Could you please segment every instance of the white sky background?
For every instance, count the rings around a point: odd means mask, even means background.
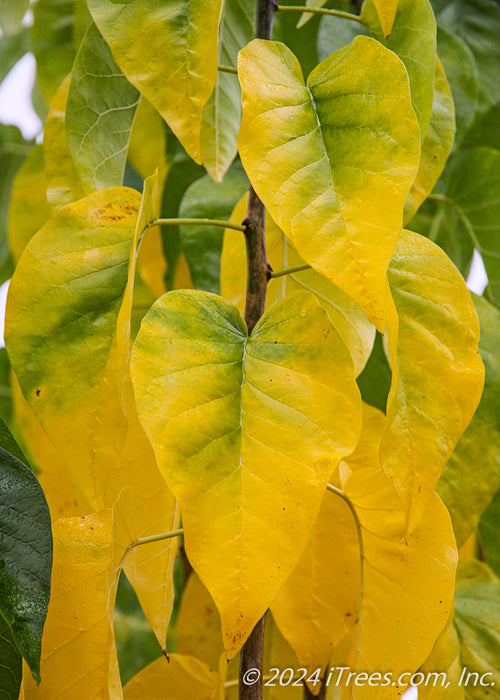
[[[35,60],[31,54],[26,54],[11,71],[0,86],[0,122],[18,126],[26,139],[33,139],[41,134],[42,125],[31,104],[30,95],[34,80],[35,68]],[[486,284],[486,276],[481,258],[475,252],[470,274],[467,283],[470,289],[478,294],[482,293]],[[7,295],[8,281],[0,289],[0,346],[3,346],[3,334],[5,303]],[[417,690],[413,688],[406,692],[401,700],[417,700]]]

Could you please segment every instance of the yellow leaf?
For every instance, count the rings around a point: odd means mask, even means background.
[[[357,514],[363,550],[363,563],[360,618],[355,667],[356,672],[391,674],[395,683],[401,673],[417,670],[429,654],[437,637],[445,625],[453,605],[454,580],[457,557],[455,541],[448,512],[437,495],[433,495],[422,518],[414,531],[405,538],[404,515],[398,497],[382,470],[373,468],[355,472],[348,480],[344,489]],[[353,687],[353,697],[357,700],[400,697],[404,686],[388,686],[370,687]]]
[[[266,309],[291,292],[304,289],[314,293],[320,303],[326,310],[332,323],[350,351],[354,364],[356,376],[362,371],[371,352],[375,336],[375,328],[360,308],[345,293],[314,270],[304,270],[299,273],[287,275],[270,280],[266,295]],[[242,314],[244,312],[245,298],[245,283],[247,272],[246,248],[244,238],[235,231],[225,230],[221,262],[221,293],[235,304]],[[305,264],[269,215],[266,216],[266,251],[268,260],[272,268],[276,271]],[[248,195],[245,195],[236,206],[231,216],[231,221],[240,224],[246,216]]]
[[[175,630],[175,637],[176,649],[179,653],[194,656],[202,661],[214,670],[218,668],[220,657],[224,649],[220,619],[217,609],[209,593],[194,571],[189,577],[183,593]]]
[[[65,123],[66,109],[70,80],[70,75],[63,82],[52,100],[44,131],[44,150],[45,172],[47,183],[47,200],[53,211],[57,211],[65,205],[83,197],[85,193],[68,146]]]
[[[111,48],[115,60],[128,79],[151,103],[169,125],[188,153],[195,161],[200,163],[200,136],[202,111],[214,88],[217,77],[218,41],[218,28],[221,9],[221,0],[184,0],[167,6],[162,0],[135,0],[117,3],[112,0],[89,0],[89,8],[97,26]]]
[[[167,291],[165,281],[165,276],[167,269],[167,263],[164,255],[161,231],[159,227],[155,226],[148,230],[148,234],[145,236],[140,248],[138,260],[138,266],[141,277],[147,285],[153,294],[156,299]]]
[[[360,403],[350,355],[313,295],[300,291],[276,304],[259,322],[248,339],[246,327],[236,308],[220,297],[205,292],[177,291],[162,296],[145,317],[132,354],[132,375],[139,416],[154,448],[160,470],[180,504],[189,560],[214,599],[221,616],[227,658],[234,656],[269,605],[300,556],[320,506],[327,479],[340,459],[353,450],[359,433]]]
[[[453,145],[455,134],[455,111],[452,95],[441,63],[436,56],[436,65],[434,89],[434,98],[430,122],[424,137],[419,168],[405,205],[404,218],[405,222],[410,220],[433,189],[442,172]]]
[[[124,700],[179,700],[183,698],[191,700],[216,700],[219,696],[219,676],[196,658],[179,654],[171,654],[169,663],[164,657],[158,659],[147,666],[129,681],[125,686],[123,696]]]
[[[402,231],[388,273],[389,283],[387,325],[393,374],[391,390],[387,407],[387,425],[381,445],[381,464],[394,486],[405,508],[409,530],[413,529],[426,510],[443,468],[477,407],[483,387],[484,370],[478,350],[479,328],[477,316],[464,280],[444,252],[428,239],[408,231]]]
[[[271,605],[272,612],[281,632],[296,654],[299,666],[307,669],[309,676],[318,668],[326,669],[330,662],[334,648],[359,620],[360,558],[358,535],[353,524],[351,511],[343,500],[327,492],[325,496],[309,542],[299,562]],[[321,684],[308,684],[314,695],[320,691]]]
[[[283,44],[254,39],[239,55],[239,74],[243,92],[243,116],[239,139],[241,159],[254,188],[276,222],[306,262],[342,289],[363,309],[379,330],[383,330],[385,275],[402,223],[404,204],[418,168],[420,145],[419,127],[412,107],[406,70],[397,56],[372,39],[360,35],[348,46],[331,55],[312,71],[305,86],[298,60]]]
[[[141,98],[135,114],[128,148],[127,157],[132,166],[143,179],[153,175],[157,168],[159,172],[160,191],[163,191],[163,186],[168,170],[166,159],[167,145],[166,131],[164,123],[157,111],[146,99]]]
[[[9,227],[8,231],[9,245],[14,261],[17,263],[26,245],[37,231],[51,218],[51,212],[46,198],[47,183],[44,168],[44,154],[42,145],[36,145],[19,169],[13,182],[9,212]]]
[[[113,634],[113,611],[116,582],[113,548],[113,521],[111,508],[83,517],[63,519],[53,524],[54,544],[54,556],[51,597],[42,645],[41,673],[42,681],[38,687],[29,674],[25,674],[23,683],[25,700],[88,700],[95,697],[104,700],[119,700],[122,696]]]
[[[387,37],[390,35],[396,14],[399,0],[373,0],[373,3],[376,9],[384,36]]]

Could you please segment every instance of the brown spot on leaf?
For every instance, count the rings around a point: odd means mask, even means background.
[[[40,396],[41,392],[41,389],[40,388],[36,388],[35,390],[35,394],[37,397]]]

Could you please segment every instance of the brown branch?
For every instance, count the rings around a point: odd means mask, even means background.
[[[244,222],[247,253],[247,290],[245,312],[245,319],[249,334],[264,312],[265,296],[271,270],[267,260],[265,245],[265,211],[264,206],[251,186],[250,186],[247,216]],[[262,700],[263,692],[262,680],[265,614],[254,628],[242,648],[240,658],[239,689],[239,700]],[[271,40],[273,20],[277,5],[277,0],[258,0],[256,23],[256,38]],[[251,669],[256,670],[259,681],[253,684],[245,684],[244,680]]]

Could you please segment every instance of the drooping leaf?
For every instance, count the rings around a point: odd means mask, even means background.
[[[114,58],[131,83],[146,97],[162,116],[182,143],[188,153],[196,162],[200,163],[200,136],[202,112],[215,86],[217,75],[218,39],[218,28],[221,9],[221,0],[183,0],[177,3],[165,5],[161,0],[148,0],[147,4],[140,0],[115,2],[111,0],[89,0],[88,5],[97,26],[111,48]]]
[[[35,678],[40,680],[40,659],[42,636],[50,595],[50,581],[52,561],[52,540],[50,514],[41,488],[35,476],[27,466],[7,452],[4,447],[11,447],[13,438],[3,424],[2,429],[0,453],[0,617],[6,621],[17,649],[26,660]]]
[[[318,300],[328,313],[332,323],[350,351],[354,364],[356,376],[363,369],[370,354],[375,336],[375,327],[357,305],[341,290],[320,274],[313,270],[303,270],[298,273],[286,275],[270,280],[266,294],[266,304],[267,308],[290,292],[305,289],[315,294]],[[246,247],[244,238],[235,231],[225,231],[221,262],[221,294],[233,302],[243,316],[245,301],[247,269]],[[276,271],[303,265],[303,261],[269,215],[266,216],[266,254],[271,267]],[[231,214],[231,222],[241,224],[246,215],[248,195],[244,195]]]
[[[400,0],[372,0],[377,13],[381,28],[383,32],[383,36],[387,39],[391,34],[399,5]]]
[[[428,656],[452,609],[455,571],[457,556],[453,533],[448,512],[438,497],[434,495],[416,529],[406,538],[404,532],[404,516],[399,499],[388,480],[379,468],[357,470],[347,479],[344,488],[356,511],[359,520],[363,551],[361,609],[356,653],[355,670],[375,673],[388,668],[396,680],[402,672],[418,669]],[[386,698],[388,689],[380,686],[375,688],[366,686],[354,688],[353,697],[357,700]],[[394,685],[390,688],[393,698],[401,695],[403,688]]]
[[[419,158],[419,132],[410,100],[406,71],[396,56],[371,38],[357,37],[351,45],[327,58],[311,73],[305,87],[297,60],[284,45],[254,39],[239,55],[239,72],[243,90],[243,116],[239,143],[242,162],[257,193],[278,225],[292,242],[303,259],[341,288],[362,308],[379,329],[383,328],[385,274],[401,225],[404,202],[415,176]]]
[[[0,614],[0,656],[1,660],[0,667],[0,695],[7,700],[18,700],[22,677],[22,658],[15,644],[10,627]]]
[[[477,104],[478,82],[478,68],[473,53],[465,42],[457,35],[449,32],[438,26],[437,37],[438,55],[443,65],[451,90],[455,107],[456,127],[456,142],[460,143],[463,139],[474,119]]]
[[[181,698],[189,698],[193,700],[219,700],[219,678],[217,674],[196,658],[179,654],[171,654],[168,661],[163,657],[151,663],[131,680],[125,687],[123,696],[124,700],[174,700]]]
[[[262,318],[248,339],[245,324],[234,306],[210,293],[185,291],[168,293],[158,300],[144,319],[132,356],[132,375],[140,419],[153,445],[161,472],[178,500],[182,511],[187,556],[210,592],[221,615],[227,657],[235,655],[299,558],[320,504],[325,484],[337,461],[355,447],[359,417],[359,401],[350,355],[314,297],[302,291],[279,302]],[[307,330],[307,343],[295,341]],[[272,473],[266,466],[273,459]]]
[[[43,145],[36,145],[18,171],[13,183],[9,213],[9,244],[13,259],[17,263],[26,245],[32,237],[48,220],[51,216],[51,211],[46,198],[47,184],[44,169]]]
[[[74,0],[38,0],[33,6],[33,25],[31,29],[31,46],[37,62],[37,80],[45,102],[49,104],[63,80],[70,72],[76,54],[73,39]]]
[[[479,532],[486,562],[495,572],[500,577],[500,538],[498,524],[500,516],[500,491],[497,492],[488,507],[482,515],[479,524]]]
[[[341,499],[326,491],[309,541],[299,562],[272,603],[271,610],[281,632],[296,654],[299,666],[307,669],[309,676],[318,668],[324,670],[329,666],[334,648],[349,631],[359,622],[360,588],[360,553],[358,535],[353,525],[352,514],[347,504]]]
[[[485,386],[478,408],[469,426],[459,441],[442,474],[438,484],[438,492],[449,510],[451,515],[458,547],[462,545],[477,527],[481,515],[488,505],[500,486],[500,363],[498,355],[500,344],[500,312],[483,298],[474,295],[473,298],[480,323],[480,337],[479,348],[485,368]]]
[[[447,80],[440,62],[436,58],[436,68],[434,88],[434,98],[431,117],[422,145],[419,169],[405,204],[404,220],[408,223],[433,189],[444,168],[453,144],[455,133],[455,116],[453,100]]]
[[[447,2],[442,10],[437,15],[438,24],[447,31],[455,34],[466,43],[471,50],[477,63],[479,88],[478,97],[478,107],[480,112],[484,112],[490,105],[494,104],[500,100],[500,85],[498,79],[498,64],[500,60],[500,46],[498,40],[500,29],[500,8],[497,3],[489,0],[452,0]]]
[[[317,9],[322,7],[326,4],[327,0],[306,0],[305,7]],[[305,25],[308,21],[314,17],[313,13],[307,12],[303,12],[297,24],[297,28],[300,28]]]
[[[248,187],[248,180],[240,164],[236,162],[230,169],[221,184],[215,183],[208,175],[193,182],[185,192],[179,210],[179,216],[183,218],[202,218],[228,220],[234,207]],[[220,259],[222,248],[224,229],[205,225],[181,226],[180,231],[181,246],[189,266],[192,281],[196,288],[216,293],[220,292]],[[236,235],[244,236],[235,231]]]
[[[66,127],[68,143],[80,177],[87,193],[97,189],[122,185],[128,145],[133,120],[139,101],[139,94],[135,87],[129,83],[114,61],[110,48],[99,32],[95,24],[91,24],[85,35],[73,65],[71,83],[67,100]]]
[[[23,681],[25,697],[30,700],[53,700],[60,697],[75,700],[87,700],[92,697],[108,700],[119,700],[121,693],[113,631],[113,609],[116,580],[113,546],[113,519],[111,509],[107,509],[87,516],[59,520],[53,524],[54,542],[54,562],[52,580],[52,592],[42,646],[41,674],[43,680],[38,687],[26,674]]]
[[[69,75],[63,82],[51,102],[50,109],[44,129],[44,142],[43,155],[45,175],[47,186],[47,200],[52,210],[56,211],[65,205],[83,197],[85,193],[81,180],[76,170],[74,161],[68,146],[65,123],[68,94],[70,83]]]
[[[467,671],[463,680],[466,700],[488,700],[493,697],[500,684],[500,672],[498,662],[500,655],[500,581],[486,565],[474,559],[464,559],[460,563],[457,575],[455,606],[455,623],[460,644],[460,655],[461,665]],[[483,682],[474,681],[474,674],[478,674]],[[467,673],[472,674],[467,682]]]
[[[196,574],[192,573],[189,577],[183,592],[181,604],[175,630],[175,636],[176,650],[182,654],[194,656],[206,664],[211,669],[218,670],[219,660],[224,648],[220,619],[217,609],[209,593]]]
[[[237,76],[233,74],[219,70],[214,90],[203,110],[200,141],[201,157],[203,164],[213,179],[220,183],[237,153],[238,132],[241,116],[241,92]],[[219,28],[219,56],[218,61],[220,65],[236,69],[238,52],[253,38],[255,30],[256,0],[241,2],[241,0],[224,0]]]
[[[384,45],[399,56],[405,65],[410,82],[412,103],[418,119],[422,142],[427,131],[432,112],[436,55],[436,23],[431,5],[429,0],[399,0],[390,34],[386,39],[379,15],[379,7],[383,5],[387,7],[387,1],[366,0],[363,5],[361,16],[373,36]]]
[[[381,446],[381,464],[404,504],[410,529],[414,527],[426,509],[442,470],[477,408],[483,387],[484,369],[478,352],[479,326],[475,309],[463,279],[441,249],[427,239],[404,230],[399,239],[388,272],[389,285],[387,322],[393,378],[387,409],[387,425]]]

